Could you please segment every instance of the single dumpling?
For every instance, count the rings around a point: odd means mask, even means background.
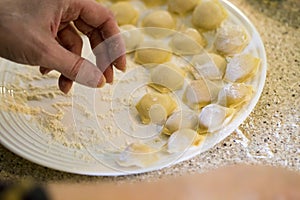
[[[207,43],[206,39],[195,29],[191,28],[187,28],[183,33],[176,33],[172,38],[170,42],[170,45],[174,53],[181,55],[186,55],[197,54],[201,52],[203,52],[203,47],[205,47]]]
[[[249,42],[249,37],[244,28],[240,26],[231,24],[225,24],[220,28],[219,28],[216,35],[216,39],[214,45],[216,49],[219,53],[224,55],[227,56],[232,56],[241,52],[242,52]]]
[[[175,30],[176,24],[176,23],[172,16],[169,12],[162,10],[156,10],[158,11],[153,11],[149,14],[143,19],[142,26],[146,28],[145,31],[148,34],[155,38],[160,38],[168,36],[173,33],[174,28]]]
[[[121,153],[119,157],[116,161],[121,167],[139,167],[143,168],[148,166],[158,161],[158,159],[157,150],[152,148],[149,146],[145,144],[141,143],[132,143],[122,152]]]
[[[190,111],[186,111],[182,110],[174,113],[168,118],[165,124],[163,131],[164,134],[169,135],[173,134],[176,131],[180,129],[188,129],[197,130],[199,122],[198,121],[198,117],[195,113]]]
[[[218,96],[218,103],[223,106],[228,107],[235,108],[241,106],[250,101],[253,95],[253,88],[251,85],[247,85],[243,83],[232,83],[234,84],[229,84],[225,86],[221,90]]]
[[[180,129],[171,135],[168,141],[167,146],[167,151],[170,153],[181,153],[185,152],[188,148],[192,147],[194,143],[198,136],[198,134],[195,130],[187,129]]]
[[[113,4],[110,8],[110,9],[115,16],[115,17],[117,21],[120,26],[127,24],[133,24],[135,25],[138,19],[139,15],[139,13],[137,9],[129,2],[120,2]]]
[[[151,41],[146,41],[139,45],[140,46],[136,49],[135,56],[135,61],[136,63],[141,64],[146,67],[152,67],[158,64],[160,64],[165,63],[170,61],[172,57],[172,53],[169,48],[160,41],[158,40],[155,40]]]
[[[143,42],[144,36],[140,29],[139,29],[133,25],[124,25],[120,27],[122,37],[125,43],[126,47],[126,52],[129,53],[136,50],[135,49],[139,46],[138,45]]]
[[[146,5],[150,7],[164,5],[165,4],[167,0],[142,0]]]
[[[217,99],[218,94],[220,89],[219,86],[208,80],[205,80],[201,78],[200,79],[191,81],[187,87],[183,96],[183,102],[191,108],[191,109],[198,110],[205,106],[209,104],[216,99]]]
[[[243,54],[234,57],[229,61],[224,79],[228,81],[235,82],[243,82],[250,78],[252,78],[256,73],[260,64],[260,59],[255,57],[250,54]]]
[[[198,132],[201,134],[208,132],[212,133],[213,132],[218,130],[231,119],[232,114],[234,113],[234,109],[229,108],[225,107],[215,104],[210,104],[202,109],[201,112],[199,116],[199,128]]]
[[[201,0],[184,0],[186,1],[180,0],[169,0],[168,3],[168,7],[169,11],[180,14],[184,14],[188,12],[189,11],[193,10],[199,2]]]
[[[199,73],[199,75],[205,78],[212,80],[219,80],[223,78],[224,74],[226,69],[227,63],[225,58],[219,55],[212,53],[204,53],[206,54],[202,54],[194,56],[191,62],[197,73]]]
[[[151,83],[148,85],[162,93],[166,93],[171,91],[175,91],[181,89],[182,89],[183,85],[184,85],[185,73],[183,70],[172,63],[164,63],[166,64],[161,64],[155,67],[151,73]]]
[[[164,124],[168,116],[173,113],[173,111],[177,108],[177,104],[170,95],[153,92],[154,93],[149,93],[142,97],[142,99],[137,103],[136,108],[143,124],[148,124],[152,123],[161,125]]]
[[[192,23],[197,27],[206,30],[212,30],[218,28],[221,24],[227,17],[227,13],[226,11],[219,1],[215,0],[204,0],[199,4],[198,4],[193,13],[192,18]]]

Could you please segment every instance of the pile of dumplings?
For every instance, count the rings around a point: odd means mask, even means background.
[[[220,130],[233,119],[235,115],[251,100],[255,91],[251,83],[260,66],[260,59],[254,56],[246,50],[251,38],[242,26],[231,23],[228,19],[228,12],[218,0],[124,0],[117,0],[107,1],[100,1],[109,8],[115,16],[125,42],[128,56],[135,64],[148,70],[149,82],[149,92],[142,97],[135,106],[138,112],[141,124],[156,124],[163,127],[161,133],[170,137],[167,146],[170,153],[178,152],[183,150],[182,141],[189,141],[194,145],[200,145],[206,134],[214,133]],[[177,63],[178,58],[187,61],[184,66]],[[178,103],[173,97],[175,96],[182,101]]]

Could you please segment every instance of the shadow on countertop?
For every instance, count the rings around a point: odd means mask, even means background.
[[[256,10],[273,19],[294,28],[298,29],[300,26],[300,1],[298,0],[247,0],[247,3],[255,8],[255,10]]]

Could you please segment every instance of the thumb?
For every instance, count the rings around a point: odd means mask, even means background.
[[[43,56],[42,60],[43,66],[50,66],[61,73],[66,77],[71,80],[83,85],[94,88],[101,87],[107,82],[102,72],[94,64],[87,60],[69,51],[60,45],[56,42],[50,45],[47,53]]]

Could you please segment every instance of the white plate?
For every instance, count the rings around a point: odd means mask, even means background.
[[[142,131],[138,131],[140,127],[137,124],[135,128],[131,126],[134,119],[130,119],[131,113],[123,113],[118,110],[111,110],[111,108],[119,108],[123,97],[127,95],[127,90],[126,86],[118,83],[113,86],[108,86],[102,90],[88,89],[76,84],[74,88],[74,95],[71,97],[65,97],[57,94],[57,98],[51,100],[33,101],[27,102],[32,106],[41,107],[52,112],[57,111],[49,105],[58,102],[71,102],[61,108],[67,113],[62,120],[68,125],[67,134],[63,135],[63,139],[54,139],[49,130],[41,129],[41,122],[37,123],[37,119],[46,120],[44,123],[50,122],[46,118],[11,112],[6,112],[3,108],[0,112],[0,136],[1,144],[18,155],[35,163],[54,169],[72,173],[88,175],[108,176],[125,175],[147,172],[160,169],[191,158],[213,147],[233,132],[249,115],[258,101],[264,86],[267,66],[266,61],[266,55],[262,41],[256,29],[243,13],[229,2],[222,0],[223,4],[229,12],[229,16],[230,20],[237,24],[243,25],[252,39],[247,49],[255,56],[261,58],[262,63],[257,74],[250,84],[255,88],[255,93],[249,104],[238,113],[238,116],[223,129],[216,134],[208,135],[205,142],[200,147],[191,147],[182,153],[173,155],[160,152],[158,161],[151,163],[145,167],[121,167],[116,162],[120,155],[116,150],[121,149],[124,142],[121,138],[126,138],[128,145],[136,138],[150,142],[151,137],[156,135],[144,135]],[[39,80],[36,69],[26,67],[1,59],[0,62],[0,98],[11,98],[9,102],[0,102],[4,107],[13,102],[18,100],[18,91],[12,91],[12,83],[28,88],[28,81],[23,83],[25,75],[29,74],[33,77],[32,84],[37,87],[42,82],[45,88],[48,85],[56,85],[56,78],[49,78],[46,83],[45,80]],[[124,76],[118,75],[123,79],[133,78],[139,73],[143,73],[143,69],[130,71]],[[127,133],[109,133],[114,131],[117,126]],[[113,117],[114,121],[102,119],[110,115],[111,113],[115,113]],[[157,127],[154,126],[149,129],[153,133],[157,132]],[[163,144],[151,142],[150,146],[158,146]],[[105,98],[110,96],[119,101],[114,101]],[[108,89],[109,87],[113,89],[111,94]],[[49,116],[49,113],[44,113],[45,116]],[[73,141],[73,145],[67,142]],[[101,113],[96,111],[101,109]],[[19,77],[19,81],[15,77]]]

